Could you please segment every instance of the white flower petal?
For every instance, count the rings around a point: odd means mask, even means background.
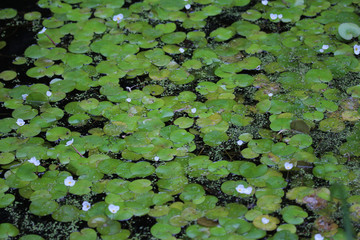
[[[185,9],[190,9],[191,7],[191,5],[190,4],[186,4],[185,7]]]
[[[46,94],[49,98],[52,94],[52,92],[51,91],[47,91]]]
[[[285,162],[284,166],[286,170],[289,170],[293,168],[293,164],[289,162]]]
[[[112,213],[116,213],[120,208],[120,207],[116,205],[110,204],[108,207],[109,211]]]
[[[182,53],[186,52],[185,51],[183,48],[179,48],[179,52]]]
[[[75,139],[70,139],[72,140],[67,141],[65,146],[69,146],[73,144],[74,140]]]
[[[38,32],[38,34],[40,34],[44,33],[47,29],[44,27],[43,27],[41,31]]]
[[[323,240],[324,238],[322,235],[318,233],[319,234],[315,234],[314,237],[315,240]]]
[[[22,94],[22,99],[25,101],[28,95],[29,94]]]
[[[264,5],[267,5],[268,4],[268,0],[263,0],[260,2]]]
[[[275,14],[272,13],[271,12],[270,17],[272,20],[276,20],[278,16],[279,15]]]
[[[127,102],[131,102],[132,101],[131,98],[127,98],[126,100]]]
[[[65,186],[70,186],[70,187],[75,185],[76,181],[74,180],[72,176],[68,176],[64,181]]]
[[[283,18],[283,15],[282,14],[278,14],[278,18],[281,19]]]
[[[89,202],[85,201],[82,203],[82,209],[83,211],[87,211],[91,208],[91,204]]]
[[[157,156],[155,156],[154,159],[155,161],[159,161],[160,158]]]
[[[237,145],[241,146],[244,142],[242,140],[238,140],[237,143]]]
[[[323,49],[325,50],[329,48],[329,45],[323,45],[322,48]]]
[[[18,126],[22,126],[25,125],[25,121],[24,120],[19,118],[19,120],[18,118],[16,122]]]
[[[124,16],[122,15],[124,14],[119,13],[121,14],[118,14],[114,16],[113,17],[113,21],[117,21],[115,22],[120,23],[122,20]]]
[[[269,223],[270,221],[268,218],[264,217],[261,219],[261,221],[264,225],[265,224]]]
[[[196,113],[197,109],[196,108],[192,108],[191,111],[191,113]]]

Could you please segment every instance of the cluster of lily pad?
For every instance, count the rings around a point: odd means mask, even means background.
[[[28,212],[41,217],[48,216],[59,222],[86,222],[87,226],[69,234],[70,239],[126,239],[136,236],[134,231],[121,225],[134,218],[147,216],[155,220],[147,234],[159,239],[260,239],[266,237],[273,239],[296,239],[304,237],[318,239],[343,239],[348,234],[353,234],[337,207],[344,199],[359,238],[360,202],[358,162],[360,138],[359,113],[360,84],[357,79],[360,71],[358,42],[360,18],[356,13],[359,1],[321,0],[317,1],[285,0],[251,2],[247,0],[146,0],[132,3],[108,0],[39,0],[38,6],[52,10],[53,16],[43,20],[36,33],[37,43],[28,47],[23,55],[13,60],[14,65],[28,64],[27,75],[34,83],[6,87],[19,77],[13,69],[0,72],[0,100],[12,115],[0,120],[0,162],[3,179],[0,179],[0,208],[10,208],[15,201],[29,200]],[[0,223],[0,239],[20,235],[22,239],[43,239],[47,236],[23,233],[14,222]],[[342,137],[331,152],[318,150],[323,140],[320,135]],[[351,195],[345,199],[331,186],[340,181]],[[12,9],[2,9],[0,13],[3,19],[15,17],[17,13]],[[25,13],[24,20],[31,21],[42,18],[39,12]],[[11,189],[16,189],[20,195],[17,200]],[[265,124],[259,121],[260,116],[266,119]]]

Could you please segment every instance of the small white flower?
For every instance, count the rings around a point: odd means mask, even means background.
[[[324,50],[328,49],[329,47],[329,45],[323,45],[322,48]]]
[[[116,213],[120,208],[120,207],[116,205],[110,204],[108,207],[109,211],[112,213]]]
[[[275,14],[272,13],[271,12],[270,17],[272,20],[276,20],[278,16],[279,15]]]
[[[28,95],[29,94],[22,94],[22,99],[25,101]]]
[[[354,45],[354,52],[357,56],[358,55],[360,54],[360,46],[358,45]]]
[[[132,101],[131,98],[127,98],[126,101],[130,103]]]
[[[49,98],[52,94],[52,92],[51,91],[47,91],[46,94]]]
[[[247,195],[251,194],[252,190],[252,187],[250,186],[246,188],[245,189],[244,185],[241,184],[236,187],[236,191],[242,194],[249,194]]]
[[[160,158],[157,156],[155,156],[154,159],[155,161],[159,161]]]
[[[82,209],[83,211],[87,211],[91,208],[91,204],[89,202],[85,201],[82,203]]]
[[[319,234],[315,234],[314,239],[317,240],[323,240],[324,238],[321,234],[317,233]]]
[[[74,139],[70,139],[72,140],[67,141],[65,146],[68,146],[72,145],[73,141],[74,143]]]
[[[261,70],[261,66],[259,64],[256,68],[256,70]]]
[[[114,16],[113,17],[113,21],[117,21],[115,22],[120,23],[122,20],[124,16],[122,15],[124,14],[119,13],[121,14],[118,14]]]
[[[186,2],[189,0],[184,0]]]
[[[186,4],[185,7],[185,9],[190,9],[191,7],[191,5],[190,4]]]
[[[40,165],[40,161],[35,158],[37,157],[33,157],[29,159],[28,162],[32,163],[36,166],[39,166]]]
[[[281,19],[282,19],[283,15],[282,14],[278,14],[278,18]]]
[[[186,52],[185,51],[183,48],[179,48],[179,52],[182,53]]]
[[[268,218],[264,217],[261,219],[261,221],[264,225],[265,224],[269,223],[270,221]]]
[[[237,145],[241,146],[244,142],[242,140],[238,140],[237,143]]]
[[[320,49],[319,52],[323,53],[324,51],[324,49]]]
[[[24,120],[19,118],[19,120],[18,118],[16,122],[18,126],[22,126],[25,125],[25,121]]]
[[[70,187],[75,185],[76,181],[74,180],[72,176],[68,176],[64,181],[64,183],[66,186],[70,186]]]
[[[268,96],[271,97],[273,96],[273,93],[268,93]]]
[[[44,33],[47,29],[44,27],[43,27],[41,31],[38,32],[38,34],[40,34]]]
[[[262,0],[261,3],[266,6],[268,4],[268,0]]]
[[[286,170],[291,170],[293,168],[293,164],[288,162],[285,162],[284,166]]]
[[[196,108],[192,108],[191,111],[191,113],[196,113],[197,109]]]

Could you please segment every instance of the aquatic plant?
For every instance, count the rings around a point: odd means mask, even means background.
[[[3,104],[4,116],[0,121],[0,163],[1,169],[0,190],[0,207],[4,215],[0,228],[0,238],[39,239],[208,239],[351,239],[359,236],[359,130],[359,47],[356,39],[359,33],[358,1],[320,1],[284,0],[253,2],[246,0],[160,0],[126,1],[40,0],[37,4],[41,9],[20,15],[15,9],[0,9],[0,21],[16,24],[32,24],[36,43],[26,47],[23,55],[17,57],[0,72],[0,100]],[[0,51],[12,42],[0,41]],[[46,9],[52,14],[45,18]]]

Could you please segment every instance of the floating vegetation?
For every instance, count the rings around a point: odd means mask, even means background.
[[[106,239],[318,239],[354,239],[360,237],[360,194],[359,187],[360,125],[359,38],[360,32],[359,1],[320,0],[316,1],[290,0],[260,1],[238,0],[162,0],[127,1],[120,0],[39,0],[37,5],[45,11],[18,12],[12,8],[0,9],[0,22],[32,25],[35,44],[27,45],[24,52],[8,59],[9,64],[0,71],[0,99],[4,111],[0,124],[0,204],[2,220],[0,231],[0,239]],[[6,50],[10,43],[5,38],[0,43],[0,51]],[[45,10],[52,15],[47,18]]]

